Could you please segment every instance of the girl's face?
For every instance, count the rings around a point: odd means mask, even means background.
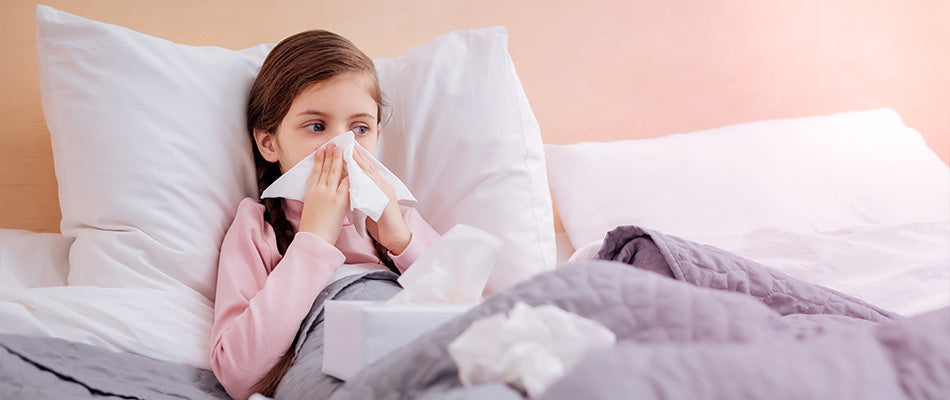
[[[373,87],[371,78],[364,74],[345,74],[312,85],[303,90],[293,101],[289,110],[274,133],[255,130],[254,134],[257,145],[266,161],[279,163],[282,174],[331,139],[350,130],[354,131],[357,142],[371,153],[375,153],[378,136],[378,117],[377,104],[370,93]]]

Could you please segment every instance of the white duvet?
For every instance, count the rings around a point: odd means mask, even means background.
[[[99,346],[110,350],[134,353],[153,358],[210,370],[210,333],[213,316],[213,304],[195,291],[195,296],[174,294],[152,289],[105,288],[86,286],[60,286],[22,289],[3,289],[0,295],[0,331],[33,336],[54,337]]]
[[[914,315],[940,308],[950,306],[950,220],[937,222],[884,225],[868,225],[821,233],[796,233],[773,229],[764,229],[741,235],[696,237],[688,239],[720,248],[753,260],[802,280],[834,289],[862,300],[906,316]],[[599,240],[579,249],[570,256],[570,261],[595,258],[601,244]]]
[[[799,279],[828,287],[906,316],[918,314],[950,305],[950,221],[891,225],[869,225],[815,234],[802,234],[776,230],[760,230],[741,236],[707,237],[698,241],[727,250],[779,270]]]
[[[111,350],[134,353],[157,359],[209,369],[210,333],[213,316],[213,303],[197,292],[189,289],[175,292],[166,290],[111,288],[87,286],[65,286],[68,266],[68,252],[71,241],[58,234],[41,234],[18,230],[0,229],[0,332],[59,338],[99,346]]]

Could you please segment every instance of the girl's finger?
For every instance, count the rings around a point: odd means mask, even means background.
[[[314,171],[317,171],[322,167],[322,163],[325,156],[322,148],[321,149],[317,149],[314,154]]]
[[[361,169],[369,175],[377,185],[383,180],[382,176],[379,174],[374,165],[368,158],[361,154],[357,161]]]
[[[339,184],[337,189],[338,193],[344,193],[348,192],[350,184],[349,181],[349,177],[347,176],[342,179]]]
[[[374,164],[365,156],[360,152],[358,152],[359,156],[359,163],[362,169],[370,174],[374,174],[376,171]]]
[[[329,181],[329,175],[335,155],[333,150],[334,146],[331,144],[324,148],[325,157],[321,168],[320,183],[324,185],[327,185]]]
[[[317,184],[320,179],[320,174],[325,156],[323,149],[322,148],[317,150],[314,154],[314,165],[312,171],[310,182],[311,185]]]
[[[333,151],[334,157],[331,167],[330,174],[329,178],[331,183],[335,183],[339,182],[342,175],[343,163],[342,148],[335,147]]]

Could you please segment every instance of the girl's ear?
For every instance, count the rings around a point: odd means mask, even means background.
[[[276,135],[260,129],[254,129],[254,137],[257,146],[264,159],[272,163],[279,161],[278,150],[276,139]]]

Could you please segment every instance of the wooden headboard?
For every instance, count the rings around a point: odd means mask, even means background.
[[[826,114],[849,110],[889,107],[899,111],[908,126],[918,129],[945,162],[950,159],[950,23],[950,2],[889,0],[871,2],[860,0],[775,2],[739,0],[709,2],[691,1],[608,0],[585,2],[570,0],[455,0],[234,2],[225,0],[152,2],[119,0],[53,1],[42,3],[85,17],[115,24],[180,43],[237,49],[279,40],[298,31],[322,27],[345,35],[374,58],[394,56],[450,30],[500,25],[509,28],[510,51],[547,143],[560,144],[660,136],[761,119]],[[60,216],[50,143],[41,108],[35,46],[35,0],[5,0],[0,18],[0,62],[2,124],[0,139],[0,227],[58,233]]]

